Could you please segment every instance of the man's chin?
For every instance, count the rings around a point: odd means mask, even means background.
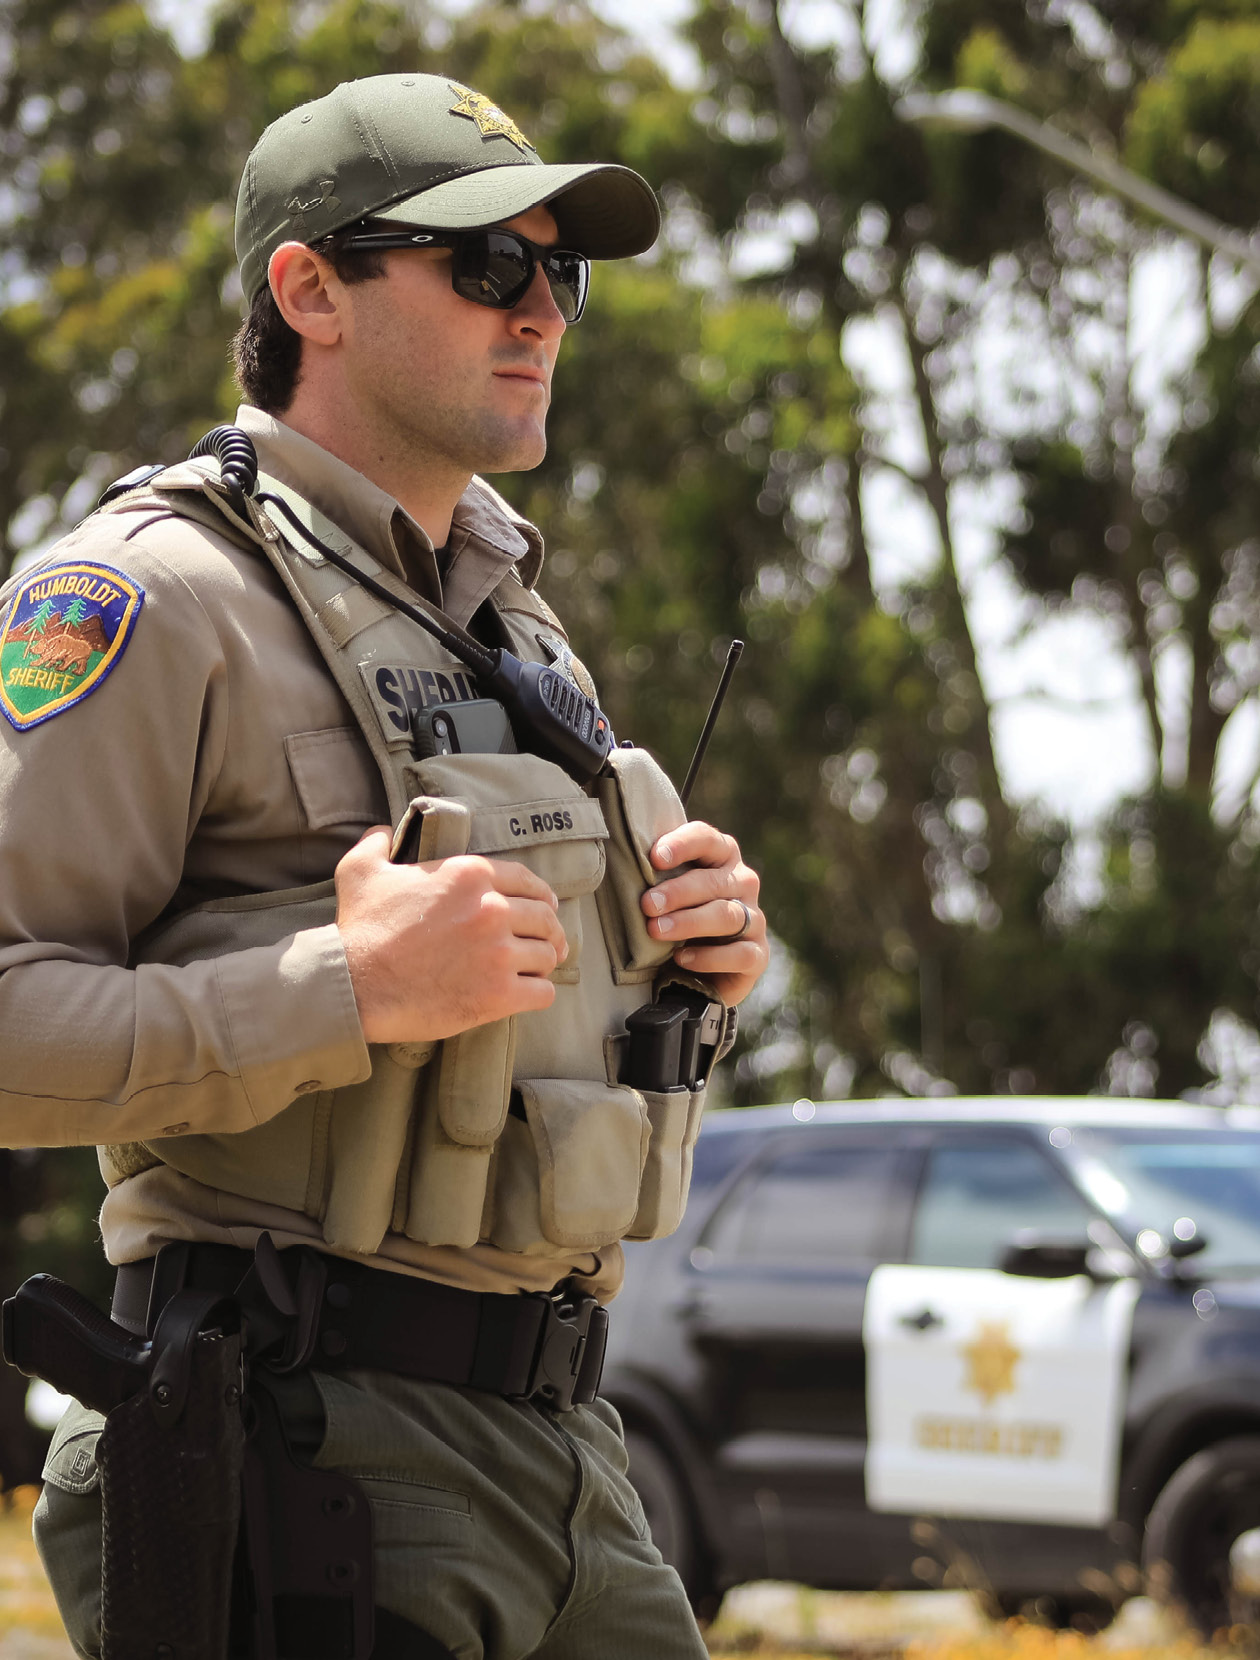
[[[528,471],[537,467],[545,458],[547,446],[545,434],[535,433],[528,438],[495,446],[493,452],[487,446],[487,458],[477,466],[476,472],[480,474],[501,474]]]

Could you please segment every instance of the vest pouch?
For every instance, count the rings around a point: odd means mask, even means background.
[[[706,1092],[703,1088],[693,1091],[681,1089],[664,1092],[642,1091],[651,1131],[640,1191],[639,1206],[625,1237],[640,1240],[663,1237],[675,1231],[682,1218],[690,1186],[693,1152],[700,1128]]]
[[[427,1245],[474,1246],[482,1236],[493,1151],[507,1120],[514,1050],[515,1022],[509,1019],[478,1027],[443,1042],[438,1065],[430,1067],[416,1123],[406,1191],[396,1215],[396,1224],[409,1238]]]
[[[518,1105],[509,1116],[496,1149],[487,1242],[513,1253],[554,1255],[555,1247],[584,1250],[597,1249],[621,1238],[635,1218],[650,1135],[646,1103],[640,1091],[595,1080],[553,1079],[519,1080],[516,1086]]]
[[[558,765],[528,754],[478,754],[440,755],[404,765],[404,775],[415,793],[394,843],[400,847],[415,816],[422,815],[422,826],[412,841],[418,861],[469,853],[524,864],[550,885],[560,901],[559,918],[568,942],[568,956],[551,977],[558,984],[573,984],[578,980],[582,941],[579,899],[596,891],[605,877],[608,830],[599,802],[586,794]]]
[[[686,822],[687,814],[668,776],[643,748],[618,748],[608,756],[608,771],[596,781],[598,796],[608,826],[607,875],[597,894],[600,918],[614,979],[617,984],[646,984],[672,955],[673,945],[650,936],[640,902],[645,890],[678,871],[658,872],[649,861],[650,848],[660,836]]]

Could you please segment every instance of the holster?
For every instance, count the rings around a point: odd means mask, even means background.
[[[296,1288],[291,1286],[269,1237],[263,1236],[253,1268],[235,1294],[173,1288],[147,1338],[137,1337],[107,1318],[76,1291],[47,1275],[34,1276],[3,1307],[4,1360],[107,1416],[97,1446],[102,1498],[102,1660],[367,1660],[373,1645],[372,1539],[370,1506],[353,1480],[303,1465],[291,1455],[274,1401],[263,1386],[245,1392],[247,1364],[281,1373],[308,1364],[324,1278],[306,1259]],[[168,1262],[178,1288],[180,1247],[173,1247]]]
[[[233,1303],[212,1292],[183,1291],[165,1307],[150,1339],[138,1339],[116,1326],[76,1292],[48,1276],[36,1276],[4,1305],[4,1358],[107,1415],[97,1448],[102,1500],[102,1660],[226,1660],[231,1613],[233,1568],[239,1530],[243,1451],[241,1334]]]
[[[189,1342],[181,1346],[186,1388],[182,1410],[172,1411],[159,1402],[162,1386],[134,1396],[109,1412],[97,1446],[102,1498],[102,1660],[140,1660],[167,1653],[190,1660],[221,1660],[227,1653],[234,1559],[239,1529],[244,1432],[240,1410],[240,1333],[197,1331],[189,1320]],[[155,1371],[166,1355],[160,1327],[155,1338]],[[204,1296],[188,1292],[178,1301],[204,1302]]]

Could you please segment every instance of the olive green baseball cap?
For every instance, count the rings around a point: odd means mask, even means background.
[[[660,228],[660,211],[652,188],[634,170],[611,163],[548,164],[513,120],[485,96],[444,75],[379,75],[340,84],[330,93],[282,115],[263,132],[246,164],[236,207],[236,246],[247,303],[264,287],[270,255],[285,241],[311,242],[363,218],[394,220],[431,229],[474,229],[496,224],[545,202],[557,221],[560,245],[599,259],[627,257],[651,247]]]

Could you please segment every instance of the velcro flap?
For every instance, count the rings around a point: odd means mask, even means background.
[[[643,1095],[632,1088],[588,1080],[546,1079],[517,1081],[538,1160],[540,1211],[543,1233],[554,1245],[592,1249],[621,1238],[634,1221],[650,1132]]]
[[[490,854],[519,850],[547,843],[607,839],[608,832],[599,803],[589,797],[574,797],[560,802],[553,798],[525,802],[502,808],[479,808],[473,811],[468,852]]]
[[[609,832],[599,802],[587,794],[558,766],[532,754],[472,753],[431,757],[408,766],[404,771],[425,793],[425,802],[461,803],[469,816],[467,845],[459,851],[524,863],[547,882],[562,901],[595,892],[604,878],[606,866],[604,847]]]
[[[391,847],[391,860],[398,862],[404,859],[425,862],[462,855],[469,851],[470,811],[464,803],[447,799],[421,796],[412,800],[395,830]],[[408,844],[413,840],[413,826],[417,818],[422,819],[419,836],[412,852]]]

